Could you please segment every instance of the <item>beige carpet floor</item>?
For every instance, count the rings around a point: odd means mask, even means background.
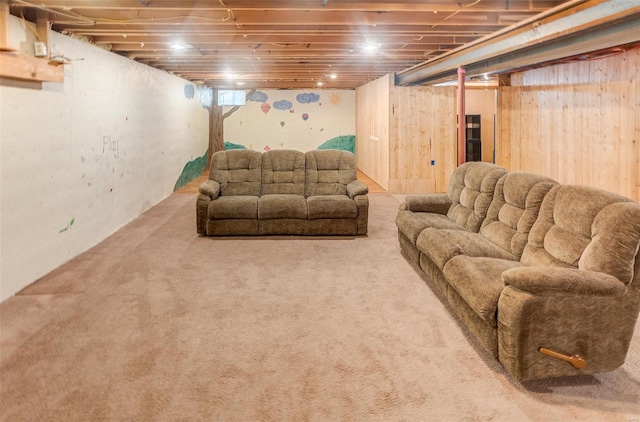
[[[517,383],[469,336],[430,287],[430,283],[400,254],[394,221],[399,197],[386,194],[370,194],[370,228],[368,237],[322,237],[206,238],[195,235],[195,196],[174,194],[86,253],[69,262],[0,305],[0,421],[147,421],[568,421],[638,421],[640,417],[640,333],[636,332],[626,365],[608,374]]]

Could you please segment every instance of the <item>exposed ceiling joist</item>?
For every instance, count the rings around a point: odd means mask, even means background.
[[[313,87],[321,83],[326,87],[355,88],[388,73],[398,72],[405,77],[404,69],[423,75],[425,60],[436,74],[449,71],[433,59],[449,52],[460,52],[483,37],[499,43],[502,39],[490,34],[503,34],[519,22],[536,22],[551,18],[550,9],[560,13],[576,5],[625,3],[629,0],[385,0],[381,1],[357,0],[86,0],[3,0],[9,2],[11,14],[36,23],[38,11],[47,13],[54,30],[88,42],[148,65],[215,88],[231,88],[238,86],[257,88],[266,86],[282,88]],[[466,59],[461,62],[465,67],[477,62],[479,67],[489,67],[498,56],[478,53],[473,60]],[[538,47],[544,44],[541,40],[521,39],[522,47]],[[505,59],[510,52],[503,49],[499,60]]]

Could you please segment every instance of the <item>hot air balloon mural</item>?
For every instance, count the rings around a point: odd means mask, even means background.
[[[268,103],[263,103],[261,106],[261,111],[262,109],[263,113],[267,114],[271,108],[271,105]]]

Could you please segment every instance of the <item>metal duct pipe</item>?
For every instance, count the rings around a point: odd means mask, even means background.
[[[593,0],[583,1],[575,0],[569,3],[456,49],[418,65],[397,73],[396,85],[433,84],[450,81],[455,78],[457,67],[464,66],[469,77],[477,76],[484,73],[500,73],[576,55],[632,43],[640,41],[640,3],[636,0]]]

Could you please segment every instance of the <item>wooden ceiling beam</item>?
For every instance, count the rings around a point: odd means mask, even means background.
[[[304,25],[348,25],[356,21],[363,25],[422,25],[426,27],[436,27],[440,25],[500,25],[504,26],[537,14],[533,12],[478,12],[467,9],[451,15],[423,12],[397,12],[345,11],[311,12],[270,10],[258,12],[246,11],[237,11],[230,14],[227,10],[195,11],[181,13],[169,10],[156,10],[146,9],[138,11],[129,11],[98,9],[85,13],[78,13],[65,10],[63,15],[52,13],[51,20],[55,23],[108,26],[126,24],[143,24],[150,27],[169,24],[184,25],[204,24],[222,26],[244,26],[258,25],[287,26],[291,24]]]
[[[373,59],[380,57],[396,57],[405,55],[418,56],[433,50],[450,50],[463,44],[430,44],[414,45],[408,44],[391,46],[381,49],[376,53],[364,52],[357,48],[349,48],[349,46],[323,45],[298,46],[292,45],[285,47],[267,46],[260,49],[244,48],[240,50],[231,46],[206,46],[202,48],[193,48],[186,50],[175,51],[166,45],[155,46],[151,45],[128,44],[126,45],[114,44],[110,47],[121,54],[129,56],[134,55],[140,57],[145,54],[150,55],[172,57],[200,57],[207,56],[226,57],[236,59],[268,59],[272,57],[342,57],[355,56]]]
[[[156,25],[150,28],[142,24],[129,23],[109,26],[87,25],[78,25],[68,24],[64,25],[64,29],[79,34],[92,36],[115,33],[120,35],[124,33],[131,34],[156,34],[160,35],[173,34],[232,35],[238,34],[257,35],[283,35],[287,34],[305,36],[309,34],[360,34],[364,33],[386,35],[415,35],[419,36],[424,34],[454,36],[473,36],[492,33],[504,27],[504,25],[440,25],[435,28],[428,28],[423,25],[378,25],[374,27],[370,25],[360,25],[356,23],[349,25],[290,25],[285,27],[269,25],[252,25],[241,28],[225,26],[219,26],[203,23],[184,26],[177,26],[173,24],[164,24]]]
[[[131,11],[154,10],[185,11],[205,11],[230,9],[236,11],[267,11],[271,10],[327,12],[337,11],[342,12],[357,11],[380,12],[410,12],[451,13],[467,9],[471,9],[481,12],[506,11],[528,12],[539,13],[563,2],[556,0],[509,0],[484,0],[470,6],[471,0],[466,4],[458,0],[440,0],[436,2],[414,1],[396,1],[374,2],[369,0],[351,1],[331,1],[324,7],[320,1],[298,0],[234,0],[223,2],[212,0],[154,0],[144,3],[138,0],[50,0],[34,2],[34,4],[77,12],[87,10],[120,10]],[[12,1],[12,5],[16,7],[23,7],[25,2]]]
[[[234,46],[252,48],[257,44],[265,46],[270,44],[279,45],[315,45],[319,44],[326,45],[334,44],[341,45],[348,45],[355,47],[359,44],[367,42],[370,37],[365,37],[358,35],[306,34],[303,40],[297,35],[258,35],[246,36],[241,34],[233,35],[195,35],[173,34],[159,35],[155,34],[143,35],[129,35],[125,38],[120,34],[92,36],[92,42],[97,44],[104,43],[110,43],[125,46],[130,44],[161,45],[165,46],[171,42],[180,41],[195,46],[202,44],[211,45],[223,45],[232,43]],[[427,34],[418,36],[412,35],[387,35],[376,37],[375,42],[383,45],[398,44],[464,44],[472,41],[478,38],[473,36],[457,36],[431,35]]]

